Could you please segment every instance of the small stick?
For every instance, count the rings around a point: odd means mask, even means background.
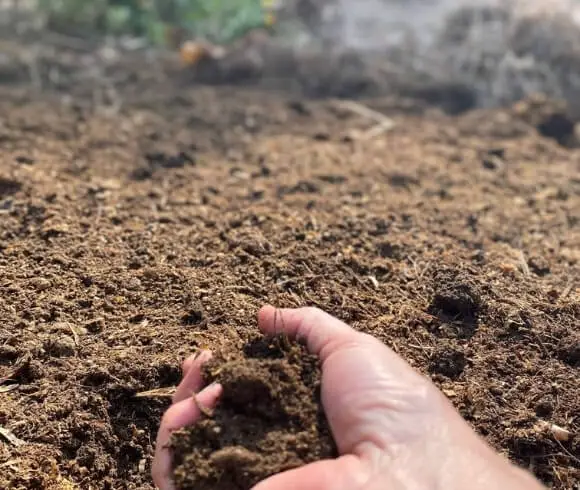
[[[520,249],[518,252],[518,256],[520,261],[521,269],[525,276],[530,276],[530,270],[525,257],[523,250]]]
[[[158,389],[155,389],[138,393],[133,396],[136,398],[171,398],[175,392],[175,388],[162,388]]]
[[[395,124],[393,120],[387,116],[366,106],[356,102],[344,100],[345,101],[337,101],[336,104],[340,107],[360,116],[365,117],[374,121],[380,125],[390,125],[394,126]]]
[[[67,323],[67,325],[69,328],[73,336],[73,339],[76,346],[79,346],[79,338],[78,334],[73,326],[69,323]]]
[[[396,125],[392,119],[376,125],[365,133],[363,138],[369,140],[374,138],[380,135],[393,129]]]

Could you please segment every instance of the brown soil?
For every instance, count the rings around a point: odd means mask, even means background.
[[[2,489],[153,489],[149,474],[155,434],[173,388],[179,380],[181,359],[203,347],[234,357],[255,334],[255,313],[265,302],[281,306],[316,305],[380,339],[437,383],[471,425],[500,451],[556,489],[573,489],[580,478],[580,364],[578,323],[580,319],[580,152],[541,134],[522,109],[471,112],[452,118],[415,100],[383,97],[363,102],[395,120],[392,131],[368,137],[375,123],[329,101],[309,101],[264,91],[177,85],[163,70],[126,62],[115,70],[116,97],[96,80],[71,79],[65,97],[10,84],[0,88],[0,483]],[[557,441],[544,422],[564,427],[573,434],[567,441]]]
[[[204,379],[208,382],[219,382],[224,388],[224,395],[215,411],[195,426],[175,434],[172,443],[175,461],[175,481],[177,488],[184,490],[231,490],[248,489],[269,476],[319,460],[336,456],[336,449],[320,401],[320,368],[318,358],[308,354],[304,345],[290,344],[285,338],[271,339],[256,338],[244,345],[242,357],[226,354],[224,359],[216,358],[206,366]]]

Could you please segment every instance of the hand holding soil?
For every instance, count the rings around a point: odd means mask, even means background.
[[[317,309],[278,310],[266,306],[259,313],[259,325],[264,334],[271,336],[282,332],[289,337],[305,341],[309,351],[319,357],[322,364],[321,399],[340,457],[316,462],[271,476],[255,486],[254,490],[283,490],[288,489],[321,490],[382,489],[401,490],[417,488],[477,489],[502,488],[534,490],[543,488],[534,479],[499,456],[478,437],[434,386],[386,346],[371,336],[360,333],[333,317]],[[212,356],[207,352],[184,362],[184,377],[174,397],[174,404],[164,415],[158,436],[153,475],[155,482],[161,490],[173,490],[171,452],[169,446],[173,432],[199,422],[207,409],[213,408],[224,393],[221,384],[210,385],[193,397],[203,386],[202,367]],[[222,480],[215,488],[238,488],[225,486]]]

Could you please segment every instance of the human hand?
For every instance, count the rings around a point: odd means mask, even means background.
[[[174,490],[174,485],[171,478],[172,468],[172,458],[169,446],[171,434],[175,431],[194,424],[202,415],[200,407],[213,408],[222,393],[222,387],[218,385],[209,385],[202,390],[204,384],[202,378],[201,369],[204,363],[211,359],[211,352],[203,351],[198,355],[194,355],[185,360],[182,365],[183,378],[180,384],[177,388],[172,400],[172,405],[164,414],[157,436],[154,459],[152,467],[152,477],[157,487],[161,490]]]
[[[266,306],[259,313],[259,326],[265,334],[278,334],[283,330],[289,337],[305,339],[311,352],[319,356],[322,362],[322,402],[341,456],[337,459],[319,462],[273,476],[257,485],[253,490],[288,490],[296,488],[307,490],[404,490],[432,488],[460,489],[507,488],[511,490],[537,490],[543,488],[533,478],[515,467],[495,453],[474,433],[432,383],[418,373],[392,351],[373,337],[360,333],[336,319],[317,309],[276,310]],[[202,387],[200,368],[209,355],[204,354],[195,360],[189,359],[184,366],[184,378],[175,395],[174,404],[164,416],[159,433],[153,475],[156,484],[163,490],[171,490],[171,457],[167,445],[172,431],[194,423],[200,415],[198,404],[211,407],[221,394],[221,386],[211,386],[202,391],[195,402],[191,394]]]

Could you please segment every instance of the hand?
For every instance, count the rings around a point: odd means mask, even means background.
[[[155,454],[152,469],[153,480],[160,490],[175,490],[171,479],[172,467],[172,458],[169,446],[172,432],[194,424],[201,417],[200,406],[210,408],[214,407],[222,392],[222,387],[218,385],[211,385],[200,391],[204,385],[200,367],[211,358],[211,352],[203,351],[198,355],[194,355],[185,360],[182,365],[183,377],[181,383],[177,388],[172,400],[172,405],[163,416],[157,436]]]
[[[266,306],[259,313],[259,324],[262,331],[268,334],[280,333],[281,328],[289,337],[306,339],[310,351],[319,356],[322,362],[322,402],[341,456],[337,459],[319,462],[273,476],[257,485],[253,490],[290,490],[296,488],[307,490],[404,490],[431,488],[461,489],[508,488],[512,490],[538,490],[542,488],[533,478],[515,467],[495,453],[473,432],[431,382],[419,374],[391,350],[373,337],[357,332],[347,325],[317,309],[277,310]],[[173,489],[170,478],[170,454],[166,447],[172,431],[195,422],[201,413],[191,395],[202,387],[200,367],[209,354],[204,354],[196,359],[186,361],[183,380],[175,395],[175,403],[164,416],[159,433],[153,471],[154,480],[161,490]],[[220,396],[221,386],[210,386],[197,395],[198,403],[211,407]],[[284,318],[276,323],[276,315]]]

